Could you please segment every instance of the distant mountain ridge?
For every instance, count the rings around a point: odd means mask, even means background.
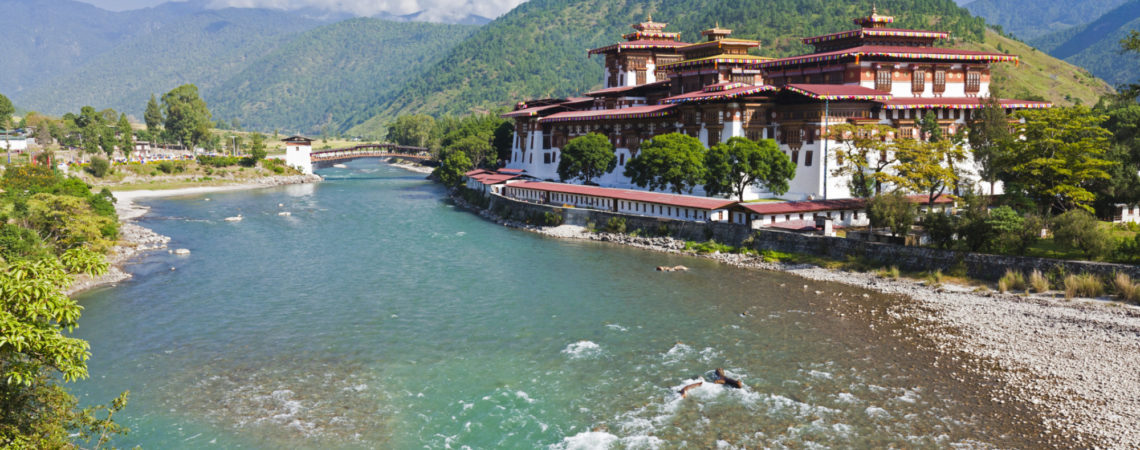
[[[1004,31],[1013,35],[1020,39],[1030,41],[1046,35],[1093,22],[1106,13],[1125,3],[1127,0],[977,0],[964,5],[966,9],[977,16],[985,18],[988,23],[1001,26]]]
[[[1035,39],[1031,43],[1052,55],[1088,69],[1094,74],[1113,84],[1133,83],[1140,80],[1140,55],[1132,54],[1124,54],[1121,50],[1120,41],[1132,30],[1140,29],[1140,0],[1132,0],[1108,12],[1098,19],[1083,25]]]

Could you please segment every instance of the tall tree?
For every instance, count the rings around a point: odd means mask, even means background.
[[[458,151],[448,152],[438,168],[433,171],[433,174],[445,185],[449,187],[456,187],[462,184],[463,175],[472,168],[472,164],[465,153]]]
[[[144,119],[147,130],[152,136],[157,136],[164,121],[163,113],[153,92],[146,106],[144,114]]]
[[[396,118],[388,127],[387,134],[388,140],[400,145],[420,147],[430,147],[433,139],[433,135],[436,128],[436,123],[435,119],[427,115],[403,115]]]
[[[1018,126],[1016,134],[1024,138],[1012,142],[1010,159],[1011,163],[1006,176],[1008,181],[1037,202],[1038,207],[1047,212],[1050,207],[1065,211],[1076,208],[1091,210],[1090,204],[1096,197],[1088,189],[1095,180],[1110,178],[1105,170],[1114,164],[1101,158],[1108,148],[1110,133],[1100,126],[1107,117],[1095,113],[1086,106],[1067,107],[1019,112],[1017,116],[1025,121]]]
[[[466,155],[468,160],[475,166],[486,166],[491,167],[495,166],[497,161],[493,158],[494,150],[486,137],[479,135],[469,135],[458,140],[450,144],[446,149],[445,153],[462,153]]]
[[[939,123],[937,117],[933,111],[928,111],[921,119],[915,118],[915,127],[919,130],[921,139],[928,141],[935,142],[941,141],[944,137]]]
[[[590,133],[570,140],[562,149],[557,169],[560,179],[564,181],[580,178],[586,183],[613,171],[616,167],[617,159],[614,153],[614,147],[607,137],[598,133]]]
[[[200,98],[197,87],[192,84],[186,84],[178,87],[163,95],[162,100],[165,110],[165,129],[179,142],[188,147],[192,148],[207,138],[212,121],[210,112],[205,101]]]
[[[929,205],[933,206],[936,199],[949,187],[955,186],[959,178],[954,165],[965,160],[966,154],[963,148],[947,140],[925,142],[913,139],[898,139],[893,142],[892,148],[897,160],[892,170],[883,178],[908,191],[927,195]]]
[[[668,188],[678,194],[686,192],[691,193],[695,186],[704,179],[706,170],[704,163],[706,150],[704,146],[697,138],[679,133],[671,133],[657,136],[643,143],[637,155],[630,160],[626,166],[624,173],[635,185],[653,190]]]
[[[780,150],[774,140],[766,139],[757,142],[741,137],[732,137],[728,141],[712,146],[706,155],[705,164],[707,171],[704,188],[709,195],[735,195],[743,202],[746,188],[753,185],[760,185],[773,194],[780,195],[787,192],[789,188],[789,181],[795,176],[795,166],[787,155]]]
[[[854,197],[868,198],[881,192],[881,184],[886,175],[886,169],[895,161],[895,157],[891,151],[888,136],[897,135],[897,131],[892,127],[877,124],[857,125],[843,124],[830,127],[829,136],[839,144],[834,151],[837,168],[832,172],[832,176],[850,176],[849,187]]]
[[[117,130],[120,135],[120,141],[119,145],[120,151],[129,162],[130,155],[134,148],[133,130],[125,114],[126,113],[120,115],[117,126]]]
[[[1011,144],[1010,125],[1009,118],[997,99],[991,96],[981,99],[982,108],[978,110],[978,115],[970,126],[968,140],[976,162],[981,166],[980,178],[990,184],[990,193],[994,193],[994,186],[1003,168],[1002,162],[1007,158],[1008,148]]]
[[[15,111],[13,104],[7,97],[0,93],[0,129],[7,129],[12,116]]]
[[[263,160],[267,155],[265,140],[265,136],[258,132],[251,134],[250,155],[255,160]]]

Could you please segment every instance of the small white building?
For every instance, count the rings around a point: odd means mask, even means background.
[[[311,144],[313,140],[299,135],[295,135],[284,139],[283,141],[286,147],[285,159],[286,165],[293,167],[305,174],[313,174],[313,166],[311,157],[312,149]]]
[[[512,181],[517,180],[524,176],[521,170],[509,169],[501,169],[498,171],[492,171],[484,169],[476,169],[465,173],[465,186],[469,189],[480,193],[482,196],[487,197],[492,194],[496,194],[501,195],[503,186]]]
[[[1115,209],[1113,219],[1113,223],[1140,223],[1140,205],[1119,203],[1114,205]]]

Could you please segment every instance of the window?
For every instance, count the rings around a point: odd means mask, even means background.
[[[708,130],[708,141],[709,139],[708,146],[710,147],[715,145],[720,142],[720,130]]]
[[[797,150],[793,150],[792,153],[791,158],[791,162],[794,164],[798,164],[798,159],[799,151]]]
[[[813,158],[813,151],[809,150],[805,152],[805,166],[809,167],[812,166]]]
[[[944,93],[946,86],[946,74],[945,70],[937,70],[934,72],[933,83],[933,92],[939,94]]]
[[[647,77],[646,70],[642,69],[636,71],[636,81],[637,85],[642,85],[647,83]]]
[[[876,72],[875,87],[876,90],[890,92],[892,87],[892,74],[890,69],[880,69]]]
[[[970,93],[978,93],[980,90],[981,73],[977,71],[968,71],[966,75],[965,92]]]
[[[916,69],[912,76],[912,92],[917,93],[924,92],[925,88],[925,70],[921,69]]]
[[[625,157],[624,153],[621,153],[619,159],[619,165],[624,166],[625,164]]]

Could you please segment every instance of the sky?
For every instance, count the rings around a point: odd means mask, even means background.
[[[297,9],[309,7],[341,12],[347,12],[362,16],[370,16],[383,12],[399,15],[427,11],[429,17],[465,16],[470,13],[494,19],[526,0],[211,0],[210,5],[214,7],[259,7],[281,9]],[[169,0],[79,0],[108,10],[119,11],[155,6]]]

